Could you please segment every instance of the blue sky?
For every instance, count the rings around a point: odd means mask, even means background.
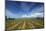
[[[7,1],[6,4],[6,15],[9,19],[9,17],[12,18],[21,18],[28,17],[26,18],[37,17],[43,17],[44,7],[44,3],[32,2],[26,2],[14,1]]]

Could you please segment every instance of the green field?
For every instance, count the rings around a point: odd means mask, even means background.
[[[6,30],[23,30],[34,29],[43,29],[44,27],[44,21],[40,19],[36,19],[32,18],[34,19],[28,18],[17,18],[19,19],[11,20],[6,20],[5,24],[6,26],[5,25]]]

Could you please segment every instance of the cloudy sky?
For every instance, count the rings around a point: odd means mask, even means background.
[[[7,1],[6,4],[6,15],[9,19],[9,17],[12,18],[21,18],[28,17],[26,18],[38,17],[43,17],[44,7],[44,3],[32,2],[26,2],[14,1]]]

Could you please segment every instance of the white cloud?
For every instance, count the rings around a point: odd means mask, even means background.
[[[26,15],[22,15],[22,17],[30,17],[32,16],[28,15],[24,14]]]
[[[35,14],[31,14],[31,17],[43,17],[43,13],[33,13]]]
[[[29,17],[27,18],[38,17],[43,17],[43,13],[34,13],[33,15],[33,13],[29,15],[26,14],[22,15],[22,18],[27,17],[25,18]]]

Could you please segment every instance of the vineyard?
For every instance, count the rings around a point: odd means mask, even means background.
[[[44,24],[43,20],[33,19],[29,19],[25,18],[27,19],[23,18],[22,19],[18,19],[12,20],[7,20],[5,25],[7,26],[5,27],[7,31],[8,30],[23,30],[34,29],[40,29],[44,28]]]

